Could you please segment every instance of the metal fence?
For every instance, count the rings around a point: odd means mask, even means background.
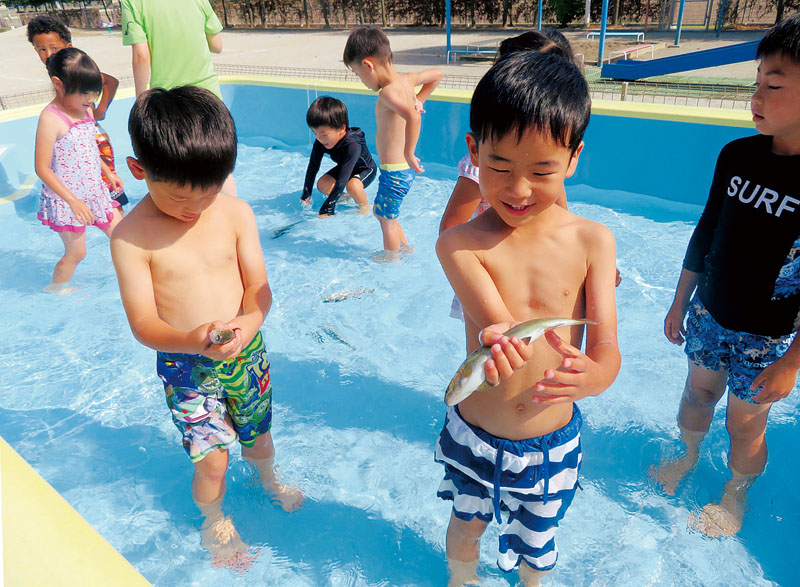
[[[587,70],[587,78],[592,98],[597,99],[732,109],[749,109],[750,100],[755,90],[755,86],[703,83],[680,83],[661,81],[644,81],[624,82],[599,78],[599,70]],[[323,69],[265,66],[219,64],[215,66],[219,75],[253,75],[358,82],[358,76],[346,69]],[[50,88],[41,90],[0,96],[0,110],[48,102],[54,96]],[[450,89],[473,90],[481,78],[476,76],[445,75],[439,87]],[[120,79],[120,87],[133,87],[133,76],[127,76]]]

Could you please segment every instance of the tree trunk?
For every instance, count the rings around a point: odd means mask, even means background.
[[[615,0],[615,10],[613,20],[613,24],[616,26],[619,22],[619,16],[621,0]]]
[[[783,19],[785,8],[785,0],[777,0],[776,7],[776,17],[775,24],[780,23]]]
[[[470,21],[470,25],[471,29],[476,27],[475,11],[475,0],[469,0]]]
[[[512,11],[513,9],[513,0],[503,0],[503,4],[502,25],[503,27],[507,26],[512,27],[513,25]]]
[[[87,14],[86,10],[85,1],[81,0],[80,2],[82,19],[84,29],[89,29],[88,17]]]
[[[225,28],[229,28],[228,18],[227,13],[227,9],[225,0],[222,0],[223,18],[223,20]]]
[[[305,28],[309,28],[309,17],[308,4],[308,0],[303,0],[303,13],[305,25],[304,24]]]
[[[347,5],[346,0],[340,0],[341,7],[342,13],[342,19],[344,27],[345,28],[347,28],[347,13],[346,15]]]
[[[323,18],[325,23],[325,29],[330,28],[329,15],[329,9],[328,0],[320,0],[320,4],[322,11]]]
[[[382,28],[386,28],[387,24],[386,17],[386,9],[385,0],[380,0],[381,15],[382,23]]]

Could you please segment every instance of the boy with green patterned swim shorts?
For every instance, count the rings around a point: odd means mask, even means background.
[[[140,342],[158,351],[158,373],[164,384],[167,402],[194,468],[192,496],[203,516],[202,543],[212,554],[212,564],[244,570],[254,559],[222,509],[229,449],[239,441],[243,458],[253,464],[265,489],[284,510],[293,511],[302,503],[302,492],[279,482],[273,469],[274,447],[270,432],[272,390],[268,363],[260,329],[272,302],[255,216],[247,203],[219,191],[235,165],[237,143],[234,123],[224,103],[207,90],[190,85],[169,90],[153,89],[140,95],[130,113],[129,130],[135,156],[126,160],[134,178],[146,181],[149,192],[116,228],[112,236],[111,249],[123,303],[133,333]],[[225,330],[231,335],[228,341],[216,335]]]

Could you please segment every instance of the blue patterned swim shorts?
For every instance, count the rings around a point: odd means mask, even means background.
[[[404,198],[408,193],[416,175],[414,171],[409,168],[397,170],[387,170],[382,167],[380,171],[378,190],[374,203],[374,214],[385,219],[395,219],[399,217],[399,208]]]
[[[756,404],[754,398],[762,389],[750,390],[753,381],[762,371],[785,353],[794,338],[794,333],[781,337],[772,337],[731,330],[722,327],[711,315],[697,295],[690,302],[686,322],[685,353],[692,363],[713,371],[728,370],[728,390],[742,400]]]

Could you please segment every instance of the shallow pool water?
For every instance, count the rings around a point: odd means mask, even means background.
[[[443,388],[464,356],[463,325],[448,316],[452,293],[433,252],[440,217],[454,182],[454,168],[432,165],[418,178],[403,206],[401,222],[416,252],[393,264],[378,264],[370,257],[381,248],[378,222],[341,203],[334,218],[321,220],[298,204],[308,153],[242,146],[236,174],[240,195],[253,205],[275,301],[262,330],[271,359],[275,408],[273,430],[281,476],[303,487],[308,499],[303,509],[289,516],[270,505],[236,450],[232,455],[225,505],[245,542],[259,549],[256,561],[246,573],[214,568],[199,541],[200,518],[189,495],[192,470],[166,408],[153,352],[133,340],[122,309],[105,236],[97,230],[88,232],[89,255],[76,271],[77,294],[62,298],[39,293],[60,254],[60,239],[35,221],[35,196],[0,206],[0,319],[6,332],[0,354],[5,383],[0,389],[1,433],[77,510],[153,584],[167,586],[223,582],[236,585],[445,585],[446,571],[443,547],[450,505],[434,496],[443,470],[433,462],[433,446],[444,416]],[[601,396],[580,402],[584,414],[582,486],[557,535],[561,557],[548,585],[797,585],[797,573],[786,556],[800,526],[797,468],[791,467],[797,445],[798,391],[773,408],[768,433],[770,456],[767,471],[751,490],[749,511],[738,539],[709,539],[687,528],[688,513],[718,497],[727,476],[724,410],[719,410],[702,450],[701,463],[673,498],[661,493],[647,475],[648,468],[677,447],[675,417],[687,365],[681,350],[665,341],[661,329],[698,207],[575,185],[567,190],[572,211],[609,225],[616,237],[622,282],[617,291],[623,369],[614,385]],[[483,538],[482,565],[486,585],[516,584],[516,574],[506,576],[495,567],[497,525]],[[144,185],[124,175],[134,202],[144,194]],[[327,296],[347,291],[363,293],[339,302],[324,302]]]

